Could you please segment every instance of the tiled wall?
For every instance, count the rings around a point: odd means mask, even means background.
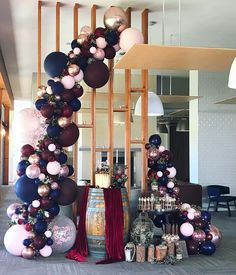
[[[236,195],[236,105],[226,104],[213,104],[216,102],[231,97],[236,96],[236,90],[230,89],[227,87],[228,77],[228,73],[214,72],[199,72],[199,95],[203,97],[199,101],[199,130],[198,143],[199,149],[198,153],[199,171],[199,183],[204,186],[212,184],[220,184],[230,186],[232,194]]]

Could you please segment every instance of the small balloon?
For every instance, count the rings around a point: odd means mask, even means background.
[[[211,224],[210,223],[209,228],[210,230],[208,234],[211,234],[212,236],[212,243],[214,243],[217,248],[220,245],[222,237],[222,233],[221,232],[215,225]]]
[[[70,124],[71,122],[71,118],[64,117],[60,117],[59,119],[58,117],[58,125],[63,128],[64,128]]]
[[[192,235],[194,231],[194,229],[192,225],[188,222],[183,223],[180,227],[180,231],[183,236],[188,237]]]
[[[52,249],[49,245],[45,245],[42,249],[39,250],[40,255],[44,257],[49,257],[52,253]]]
[[[194,231],[192,235],[192,239],[197,242],[203,242],[205,240],[206,236],[205,232],[203,230],[199,229],[198,229]]]
[[[41,184],[38,188],[38,193],[41,197],[45,197],[48,196],[48,195],[50,191],[50,187],[48,185],[44,184],[42,186]]]
[[[25,247],[24,249],[23,247],[22,253],[22,257],[26,259],[33,259],[35,254],[34,249],[31,247]]]
[[[70,64],[68,67],[68,71],[69,75],[73,76],[77,75],[80,71],[80,69],[78,65],[74,64]]]

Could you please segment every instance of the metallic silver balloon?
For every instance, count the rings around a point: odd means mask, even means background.
[[[123,9],[122,9],[118,7],[111,7],[105,12],[104,16],[103,21],[104,19],[104,24],[108,29],[112,30],[116,30],[120,32],[127,28],[128,23],[126,15]]]
[[[25,247],[24,249],[23,247],[22,253],[22,257],[26,259],[32,259],[34,257],[35,253],[33,248],[31,247]]]

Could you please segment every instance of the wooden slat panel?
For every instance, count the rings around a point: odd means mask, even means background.
[[[108,133],[108,144],[109,150],[108,159],[108,163],[111,167],[113,164],[113,157],[114,139],[114,135],[113,116],[113,82],[114,70],[113,68],[114,64],[114,60],[110,60],[109,59],[108,64],[110,75],[108,83],[108,126],[109,124]]]
[[[56,51],[60,51],[60,10],[61,4],[62,3],[58,2],[56,4]]]
[[[217,48],[189,47],[171,46],[149,45],[142,44],[138,45],[136,44],[116,63],[115,68],[118,69],[163,69],[186,70],[212,70],[214,71],[229,70],[234,59],[236,55],[236,49]]]
[[[78,35],[78,14],[79,4],[76,3],[74,6],[73,13],[73,19],[74,17],[73,21],[74,19],[73,26],[73,35],[74,39],[77,39]]]
[[[10,111],[9,107],[5,106],[5,117],[4,121],[6,125],[5,132],[6,130],[6,133],[4,139],[4,155],[3,162],[4,160],[3,169],[3,183],[4,185],[8,185],[9,179],[9,119]],[[3,127],[2,125],[1,127]]]

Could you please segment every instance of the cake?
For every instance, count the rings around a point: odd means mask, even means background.
[[[111,180],[110,173],[104,172],[98,172],[100,173],[95,173],[95,186],[101,188],[109,188],[111,184]]]

